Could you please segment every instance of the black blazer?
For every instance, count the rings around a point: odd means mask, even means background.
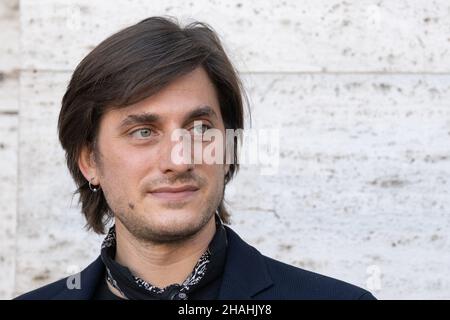
[[[244,241],[233,231],[229,227],[225,227],[227,232],[228,246],[227,256],[219,296],[219,300],[230,299],[244,300],[253,299],[351,299],[371,300],[375,298],[370,292],[345,282],[288,265],[265,256]],[[91,299],[98,284],[102,281],[105,270],[102,260],[98,257],[95,261],[82,271],[80,277],[81,289],[68,289],[66,282],[67,278],[58,281],[15,298],[21,300],[50,299],[64,300],[69,299]]]

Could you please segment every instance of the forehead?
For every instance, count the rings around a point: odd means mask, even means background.
[[[221,120],[220,109],[216,89],[203,68],[199,67],[193,71],[177,79],[157,93],[132,105],[125,108],[114,109],[106,113],[105,118],[112,121],[120,121],[130,115],[145,113],[151,113],[157,115],[162,119],[176,120],[198,108],[205,105],[210,106]]]

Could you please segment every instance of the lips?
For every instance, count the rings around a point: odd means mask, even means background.
[[[149,193],[153,196],[159,199],[166,200],[184,200],[194,195],[199,188],[195,186],[191,185],[184,185],[186,186],[174,187],[163,187],[154,189]]]

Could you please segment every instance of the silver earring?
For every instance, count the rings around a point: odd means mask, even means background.
[[[89,188],[93,193],[94,191],[94,193],[99,191],[100,187],[98,186],[99,187],[94,187],[91,182],[94,178],[92,178],[89,182]]]

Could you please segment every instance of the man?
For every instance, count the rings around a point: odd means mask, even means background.
[[[226,225],[230,217],[223,203],[225,187],[237,171],[237,136],[229,144],[220,139],[215,154],[232,154],[231,161],[205,162],[192,161],[199,147],[208,147],[213,141],[203,137],[212,129],[225,136],[226,129],[243,129],[243,90],[236,72],[226,55],[216,34],[206,24],[194,23],[183,28],[167,18],[152,17],[112,35],[88,54],[76,68],[63,99],[58,125],[60,142],[66,153],[68,167],[77,185],[83,212],[89,228],[98,233],[105,233],[105,227],[112,218],[114,222],[103,242],[100,257],[79,274],[79,285],[75,285],[70,277],[23,295],[19,299],[227,299],[375,299],[369,292],[349,284],[284,264],[264,256],[247,244]],[[179,142],[173,136],[180,128],[194,146],[186,161],[176,160],[181,152],[191,151],[192,144],[178,150]]]

